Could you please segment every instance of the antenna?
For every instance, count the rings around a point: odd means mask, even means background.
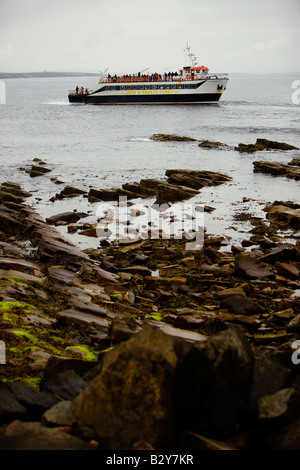
[[[108,69],[107,67],[103,73],[100,69],[99,71],[102,76],[105,74]]]
[[[140,73],[141,74],[146,71],[149,70],[149,66],[148,68],[142,70],[137,73]]]
[[[190,60],[191,67],[192,66],[196,66],[197,62],[197,58],[192,52],[191,54],[190,48],[188,44],[188,43],[187,41],[187,45],[185,50],[187,53]]]

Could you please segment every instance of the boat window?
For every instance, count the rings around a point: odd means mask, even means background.
[[[156,85],[151,86],[152,89],[158,89],[158,86]]]

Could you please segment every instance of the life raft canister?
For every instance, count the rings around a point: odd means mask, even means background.
[[[198,79],[198,75],[194,75],[194,79]]]
[[[191,79],[191,75],[187,74],[189,75],[186,75],[186,79]]]

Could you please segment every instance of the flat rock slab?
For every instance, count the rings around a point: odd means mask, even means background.
[[[113,284],[118,282],[119,278],[119,276],[114,273],[107,271],[102,268],[95,266],[93,268],[96,273],[97,278],[100,283],[107,284]]]
[[[105,308],[100,306],[101,305],[94,304],[90,302],[86,303],[79,300],[81,299],[75,299],[73,300],[72,301],[72,307],[79,310],[84,312],[87,313],[98,316],[105,316],[109,313],[108,312]]]
[[[38,241],[38,253],[42,261],[47,262],[56,262],[56,264],[66,265],[70,264],[79,267],[83,260],[89,260],[89,257],[73,244],[65,239],[51,226],[44,225],[37,228],[32,236],[36,240]]]
[[[151,140],[158,141],[197,141],[197,139],[185,136],[179,136],[172,134],[166,134],[160,133],[158,134],[153,134],[150,138]]]
[[[95,450],[96,447],[78,438],[60,430],[46,427],[37,422],[19,422],[0,433],[0,449],[5,450]]]
[[[264,211],[267,212],[267,217],[271,223],[275,224],[284,229],[300,229],[300,204],[291,203],[287,202],[287,203],[275,201],[272,205],[265,207]]]
[[[43,424],[49,427],[66,426],[72,426],[75,418],[71,408],[72,400],[63,400],[46,410],[42,417],[42,424]]]
[[[290,263],[282,262],[277,261],[276,263],[275,261],[275,267],[279,273],[283,274],[284,275],[293,279],[297,279],[299,276],[300,272],[298,268],[294,265]]]
[[[100,327],[107,329],[109,327],[110,323],[105,319],[99,317],[90,313],[87,313],[73,309],[67,309],[62,311],[61,311],[56,314],[58,318],[64,318],[73,322],[75,321],[79,323],[90,324],[94,323]]]
[[[51,169],[41,166],[36,165],[32,165],[30,169],[26,170],[25,170],[30,176],[31,177],[36,177],[44,175],[52,171]]]
[[[198,194],[198,191],[190,187],[177,184],[171,183],[165,180],[147,179],[142,179],[140,182],[140,186],[149,189],[154,192],[157,198],[158,203],[179,202],[193,197]]]
[[[233,295],[222,300],[221,303],[221,307],[226,308],[230,310],[239,315],[250,315],[254,314],[259,313],[260,309],[259,305],[247,298],[243,296],[239,295]]]
[[[4,257],[3,259],[1,256],[0,261],[0,268],[18,270],[22,271],[23,270],[28,270],[32,272],[32,271],[41,275],[42,276],[39,266],[34,263],[20,259]]]
[[[257,259],[247,253],[242,253],[236,256],[235,265],[235,269],[237,273],[245,277],[250,279],[254,279],[268,277],[273,276],[273,272],[270,268],[261,266]],[[263,261],[263,257],[261,257],[259,261]]]
[[[7,192],[8,193],[13,194],[22,198],[26,198],[31,196],[32,195],[28,192],[23,190],[19,184],[12,182],[3,182],[0,187],[0,189]]]
[[[4,190],[3,191],[3,187],[1,187],[0,192],[0,202],[9,203],[7,202],[12,202],[18,204],[19,204],[23,201],[23,197],[21,195],[17,194]]]
[[[66,400],[70,400],[74,399],[77,395],[83,392],[87,385],[83,378],[78,375],[75,371],[71,370],[66,370],[53,375],[51,375],[43,380],[43,391],[47,391],[60,399]]]
[[[205,186],[222,184],[232,180],[229,176],[215,172],[203,170],[167,170],[166,175],[169,179],[143,179],[138,183],[129,183],[123,184],[122,188],[100,189],[102,190],[90,189],[88,196],[90,202],[103,201],[117,201],[120,197],[125,196],[129,199],[133,199],[139,197],[144,198],[156,196],[158,203],[179,202],[190,198],[198,194],[197,190]]]
[[[0,269],[0,278],[13,279],[15,278],[22,281],[27,282],[27,281],[35,283],[42,283],[42,282],[47,279],[44,277],[40,277],[25,273],[21,271],[12,270],[10,269],[8,270]]]
[[[28,252],[24,249],[23,249],[19,246],[12,243],[8,243],[6,242],[0,241],[0,248],[3,252],[4,254],[7,253],[11,254],[13,253],[24,257],[28,256]]]
[[[147,276],[151,275],[151,270],[145,266],[137,265],[133,266],[130,266],[122,269],[125,273],[126,272],[133,274],[138,274],[143,276]]]
[[[198,145],[199,147],[208,148],[224,148],[228,147],[227,144],[222,143],[222,142],[206,140],[202,140]]]
[[[85,213],[72,211],[73,212],[66,212],[54,215],[46,219],[46,222],[50,224],[56,224],[60,222],[74,223],[83,218],[88,217],[88,214]]]
[[[253,163],[255,172],[258,172],[270,174],[274,176],[281,176],[286,177],[291,179],[300,180],[300,168],[297,166],[292,166],[288,164],[277,163],[275,162],[255,161]]]
[[[206,170],[198,170],[176,169],[170,169],[165,171],[166,176],[172,179],[176,175],[177,178],[181,175],[187,178],[191,181],[195,180],[202,181],[203,186],[210,186],[217,185],[231,181],[232,179],[231,177],[225,174],[217,172]]]
[[[138,183],[136,182],[132,182],[134,183],[124,183],[122,186],[122,188],[135,194],[136,197],[147,198],[152,197],[156,194],[155,193],[153,190],[143,187]]]
[[[296,147],[282,142],[272,141],[265,139],[258,138],[255,144],[245,144],[241,143],[234,149],[240,152],[244,152],[251,153],[258,151],[267,150],[284,150],[284,151],[288,150],[299,149]]]
[[[75,277],[75,273],[67,270],[62,267],[58,267],[52,266],[48,268],[48,275],[53,281],[65,284],[72,285],[74,282],[76,278]]]
[[[300,158],[298,157],[294,158],[287,164],[294,166],[299,166],[300,168]]]
[[[14,235],[23,233],[26,228],[26,225],[22,222],[23,221],[18,219],[13,211],[10,211],[5,207],[0,206],[0,222],[1,230],[11,234]]]
[[[260,257],[260,261],[271,263],[277,261],[285,261],[289,259],[290,259],[294,260],[297,255],[297,251],[295,246],[291,244],[284,244],[280,246],[272,249],[267,253],[264,255]]]
[[[123,188],[100,189],[100,190],[92,188],[91,188],[88,194],[88,198],[89,202],[106,201],[118,201],[120,197],[125,197],[128,199],[133,199],[137,197],[135,193]]]
[[[87,193],[85,190],[71,186],[67,185],[56,197],[59,199],[60,198],[73,197],[83,195]]]
[[[183,330],[179,328],[173,327],[173,326],[163,322],[159,321],[151,320],[152,321],[148,321],[148,324],[157,328],[165,334],[169,336],[178,338],[188,342],[189,343],[201,343],[206,341],[207,337],[197,332],[193,331]]]
[[[218,298],[223,299],[230,297],[233,295],[237,295],[241,296],[246,297],[246,295],[244,289],[241,287],[236,287],[234,288],[230,288],[221,290],[217,292],[217,294]]]

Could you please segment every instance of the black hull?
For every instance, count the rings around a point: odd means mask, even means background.
[[[68,98],[70,103],[85,103],[85,98],[87,98],[83,95],[77,95],[73,94],[75,95],[69,95]]]
[[[99,105],[104,104],[202,104],[217,103],[220,99],[222,93],[197,93],[191,94],[163,94],[141,95],[104,95],[69,95],[69,99],[70,103],[79,103]]]

